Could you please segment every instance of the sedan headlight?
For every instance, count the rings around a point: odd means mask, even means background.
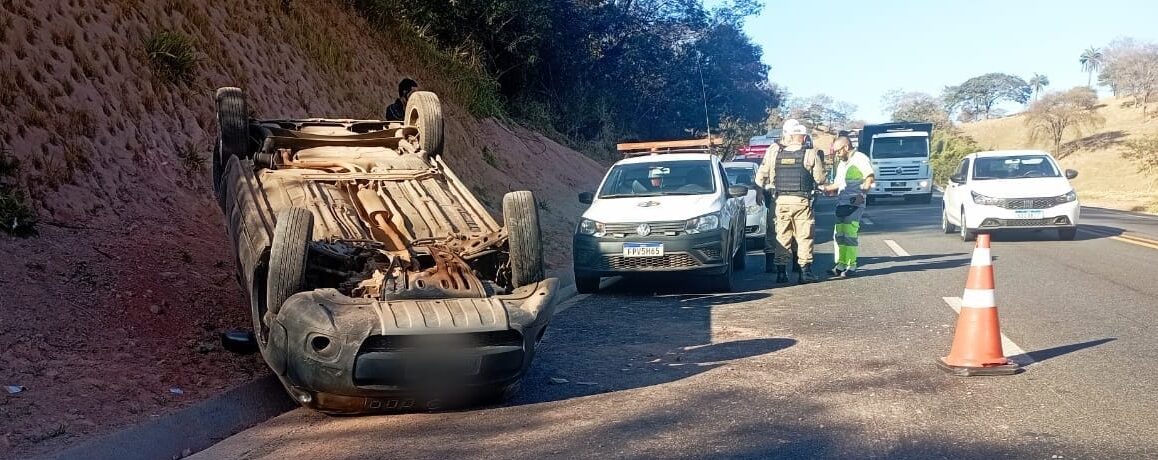
[[[995,198],[980,194],[976,192],[971,192],[973,200],[976,204],[982,205],[999,206],[1003,204],[1005,200],[1000,198]]]
[[[759,205],[751,205],[746,208],[747,215],[755,215],[761,212],[761,211],[763,207]]]
[[[720,219],[718,213],[713,213],[688,220],[685,229],[687,233],[692,234],[714,230],[719,228]]]
[[[1077,199],[1076,191],[1072,190],[1067,193],[1056,198],[1057,203],[1067,203],[1076,201]]]
[[[583,218],[580,222],[577,232],[582,235],[589,235],[599,237],[604,236],[605,232],[605,224],[589,219]]]

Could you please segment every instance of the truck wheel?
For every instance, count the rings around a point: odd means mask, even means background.
[[[419,140],[422,149],[428,157],[440,156],[443,149],[443,133],[444,125],[440,101],[433,92],[419,91],[411,94],[407,100],[405,124],[419,128]]]
[[[266,288],[266,308],[271,316],[276,316],[282,305],[289,297],[303,290],[305,286],[305,276],[312,233],[314,216],[308,209],[297,207],[283,209],[278,215],[270,250]]]
[[[531,191],[517,191],[508,193],[503,197],[503,209],[504,221],[508,234],[512,285],[516,288],[533,284],[545,279],[543,264],[543,249],[537,203]]]
[[[240,88],[232,87],[224,87],[218,89],[215,96],[219,136],[212,161],[213,167],[213,184],[215,189],[219,186],[224,168],[229,156],[235,156],[245,159],[248,155],[248,116],[246,98],[244,93]]]
[[[585,277],[576,275],[575,279],[577,292],[581,294],[590,294],[595,293],[599,290],[601,279],[600,277]]]

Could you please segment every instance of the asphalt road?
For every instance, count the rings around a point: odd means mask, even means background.
[[[993,244],[1000,318],[1014,360],[1025,365],[1023,374],[1001,377],[952,377],[937,369],[933,360],[948,353],[956,314],[948,304],[962,293],[972,246],[939,231],[939,201],[929,205],[876,205],[862,234],[862,273],[858,278],[807,285],[775,286],[762,271],[761,256],[752,253],[747,271],[739,273],[736,294],[707,295],[678,280],[621,281],[597,295],[581,297],[555,319],[522,392],[507,405],[470,411],[355,418],[326,416],[298,409],[234,436],[193,458],[309,458],[313,459],[410,458],[913,458],[1158,458],[1158,314],[1158,283],[1153,283],[1158,249],[1121,235],[1158,237],[1158,218],[1093,209],[1082,211],[1085,225],[1077,241],[1060,242],[1052,231],[997,235]],[[817,271],[831,267],[830,206],[820,207]]]

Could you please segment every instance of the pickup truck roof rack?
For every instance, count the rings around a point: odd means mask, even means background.
[[[683,153],[714,153],[714,147],[723,144],[723,139],[718,137],[700,139],[665,141],[629,143],[617,143],[617,150],[622,153],[625,158],[649,155]]]

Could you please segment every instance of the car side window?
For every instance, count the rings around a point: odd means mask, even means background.
[[[963,159],[956,174],[968,180],[968,175],[970,164],[970,159]]]

